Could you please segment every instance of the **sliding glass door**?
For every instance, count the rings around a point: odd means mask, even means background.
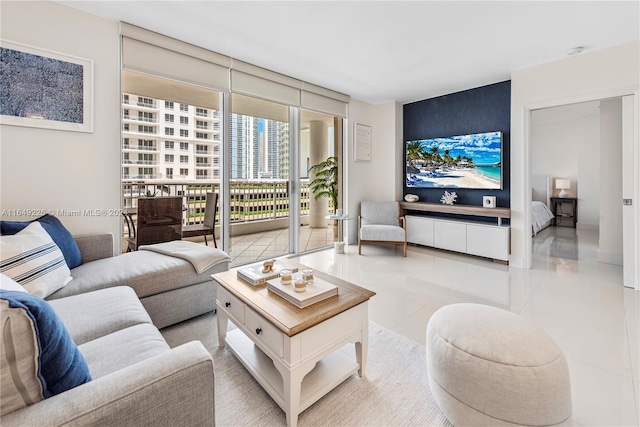
[[[124,70],[122,74],[122,93],[121,106],[122,114],[121,165],[122,177],[123,211],[135,221],[127,227],[123,221],[123,240],[133,236],[139,198],[174,196],[182,197],[183,213],[183,225],[201,224],[204,220],[206,201],[209,193],[217,193],[220,201],[221,155],[221,117],[222,93],[215,90],[140,73]],[[215,223],[216,235],[220,247],[220,217],[218,212]]]
[[[342,153],[342,119],[329,115],[302,109],[300,114],[299,185],[301,189],[300,234],[300,252],[313,250],[331,245],[338,240],[338,224],[334,221],[326,218],[342,206],[341,165]]]
[[[290,200],[289,196],[290,160],[289,156],[290,142],[289,107],[285,105],[237,94],[231,94],[231,113],[229,119],[229,130],[230,158],[227,164],[229,169],[230,255],[232,259],[232,265],[239,265],[284,255],[290,253]]]

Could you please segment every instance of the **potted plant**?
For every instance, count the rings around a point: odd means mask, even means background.
[[[324,161],[316,165],[310,167],[309,172],[315,172],[315,177],[310,183],[309,187],[316,200],[326,196],[332,203],[334,210],[337,209],[338,199],[338,159],[334,156],[330,156]]]
[[[310,190],[314,195],[315,201],[325,196],[331,201],[335,212],[338,207],[338,158],[335,156],[330,156],[324,161],[309,168],[309,172],[314,172],[315,178],[311,181],[309,186]],[[334,221],[334,236],[337,236],[337,221]]]

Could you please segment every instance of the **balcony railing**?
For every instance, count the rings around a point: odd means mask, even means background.
[[[124,164],[131,165],[156,165],[160,163],[156,160],[135,160],[125,159],[121,162]]]
[[[124,176],[123,174],[123,179],[137,180],[156,179],[160,178],[160,176],[151,174],[147,175],[131,175],[125,174]]]
[[[153,118],[136,116],[127,114],[123,114],[123,119],[127,120],[143,122],[150,123],[157,123],[157,119]]]
[[[290,202],[288,180],[263,180],[257,181],[233,180],[230,184],[230,214],[231,224],[248,223],[256,221],[273,220],[284,218],[288,218]],[[170,181],[159,183],[135,182],[123,182],[123,208],[136,208],[138,198],[151,194],[158,196],[182,196],[185,209],[183,220],[185,224],[197,224],[203,222],[207,191],[220,193],[219,183],[181,182]],[[306,216],[309,212],[309,192],[308,181],[302,181],[301,186],[301,200],[300,213]],[[195,177],[199,179],[210,179],[210,177]],[[124,176],[125,180],[136,177]]]
[[[125,150],[131,150],[152,151],[158,151],[158,148],[154,146],[143,146],[137,145],[123,144],[122,148]]]
[[[156,103],[150,103],[138,102],[134,100],[128,99],[130,100],[124,99],[123,99],[121,104],[138,106],[140,107],[151,108],[155,109],[156,107]]]

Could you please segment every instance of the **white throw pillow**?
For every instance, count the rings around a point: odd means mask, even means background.
[[[0,272],[22,285],[29,293],[44,298],[66,285],[72,279],[70,271],[59,248],[53,241],[50,236],[38,222],[34,222],[15,235],[3,235],[0,239]]]
[[[27,292],[26,289],[12,279],[7,276],[3,274],[0,274],[0,289],[10,291]]]

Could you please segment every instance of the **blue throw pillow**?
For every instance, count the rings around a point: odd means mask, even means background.
[[[69,268],[72,269],[82,264],[82,256],[75,240],[69,231],[63,225],[57,217],[47,214],[32,221],[21,222],[17,221],[0,221],[0,233],[3,235],[13,235],[27,227],[32,222],[38,221],[60,249]]]
[[[2,368],[11,373],[12,384],[6,383],[7,393],[13,393],[14,408],[3,408],[3,413],[8,409],[16,410],[15,406],[25,406],[66,391],[92,380],[89,369],[82,355],[64,325],[51,307],[45,300],[25,292],[0,290],[0,301],[4,346],[7,354],[13,356],[2,359]]]

